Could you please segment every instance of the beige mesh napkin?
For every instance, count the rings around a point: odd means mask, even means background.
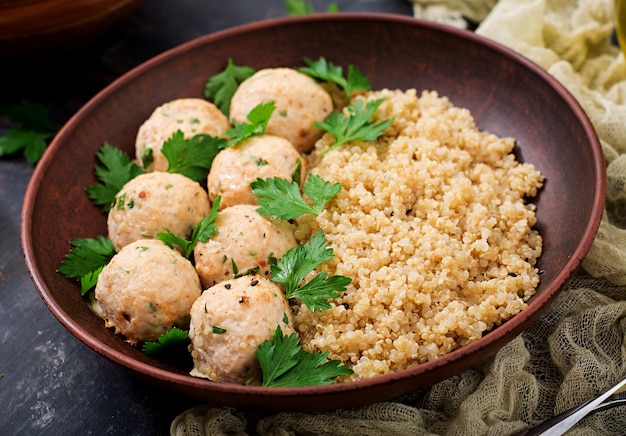
[[[581,271],[557,300],[535,324],[488,360],[430,388],[392,401],[355,409],[315,414],[281,413],[270,415],[244,413],[228,408],[211,408],[201,405],[184,412],[171,423],[171,435],[291,435],[304,434],[325,435],[507,435],[536,424],[604,391],[626,376],[626,60],[610,40],[613,31],[612,0],[453,0],[445,1],[413,0],[415,15],[464,27],[464,22],[481,22],[476,33],[497,41],[527,56],[554,76],[575,96],[587,113],[600,137],[607,164],[607,203],[599,232]],[[626,435],[626,407],[617,407],[588,416],[568,433],[572,435]]]

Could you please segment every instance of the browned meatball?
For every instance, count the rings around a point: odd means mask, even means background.
[[[208,187],[210,199],[214,200],[217,196],[221,196],[220,208],[224,208],[238,204],[258,204],[249,185],[258,178],[264,179],[274,177],[278,177],[290,180],[299,159],[301,163],[301,184],[306,177],[306,165],[305,161],[289,141],[279,137],[270,135],[262,135],[248,139],[232,148],[222,150],[215,158],[208,176]]]
[[[123,334],[132,345],[142,341],[154,341],[174,326],[186,329],[189,322],[189,311],[193,303],[201,295],[201,285],[194,266],[177,251],[158,240],[141,240],[125,246],[100,273],[95,291],[95,297],[107,327],[113,327],[116,333]]]
[[[261,371],[255,353],[259,345],[272,337],[278,325],[286,336],[294,332],[290,308],[281,289],[275,283],[256,275],[252,275],[222,282],[204,291],[202,295],[193,305],[190,312],[191,319],[189,334],[192,343],[191,350],[194,366],[191,375],[206,378],[218,382],[245,384],[260,384]]]
[[[259,274],[264,275],[269,271],[268,258],[272,255],[278,259],[286,252],[297,245],[291,226],[286,221],[266,219],[256,211],[256,206],[248,205],[236,205],[220,211],[215,222],[216,232],[207,242],[198,242],[194,250],[194,256],[196,268],[204,287],[209,287],[221,281],[233,278],[236,272],[243,273],[255,268],[259,268]]]
[[[301,152],[307,152],[311,150],[317,139],[321,137],[322,131],[314,126],[316,121],[321,122],[333,111],[333,104],[331,96],[321,86],[308,76],[290,68],[259,69],[254,75],[242,82],[232,98],[230,109],[230,118],[238,123],[245,122],[249,112],[261,103],[275,102],[276,108],[266,128],[266,133],[286,138]]]
[[[153,162],[146,166],[147,171],[166,171],[168,167],[167,160],[161,151],[164,142],[168,140],[176,131],[181,130],[187,139],[197,134],[207,134],[213,136],[223,136],[226,130],[230,129],[230,124],[224,114],[213,104],[205,100],[197,98],[184,98],[171,101],[156,108],[149,118],[139,128],[136,139],[136,156],[140,164],[149,163],[145,161],[146,154],[151,155]]]
[[[140,175],[129,181],[116,196],[116,201],[109,213],[107,220],[109,237],[118,251],[126,245],[137,240],[155,238],[157,233],[163,232],[165,227],[181,238],[186,238],[192,231],[195,224],[204,218],[210,211],[209,197],[200,184],[180,174],[173,174],[161,172],[153,172]]]

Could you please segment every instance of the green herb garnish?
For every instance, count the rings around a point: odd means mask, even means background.
[[[219,152],[225,148],[227,143],[226,139],[203,134],[196,135],[186,140],[182,131],[178,130],[163,144],[162,151],[169,163],[167,173],[179,173],[195,181],[201,181],[207,178],[208,173],[215,157]]]
[[[335,112],[331,113],[323,122],[316,122],[315,126],[333,135],[335,141],[332,146],[321,153],[322,156],[332,150],[343,144],[356,140],[367,141],[372,141],[378,138],[392,123],[394,119],[377,122],[371,119],[384,99],[370,101],[363,109],[363,100],[358,100],[352,105],[348,106],[348,116]]]
[[[97,284],[97,280],[105,265],[103,265],[97,269],[86,274],[80,277],[81,295],[85,295],[88,291],[94,288]]]
[[[301,286],[306,276],[323,263],[332,259],[334,254],[333,249],[328,248],[328,244],[325,240],[323,232],[319,229],[307,243],[299,245],[289,250],[277,261],[271,263],[270,268],[273,281],[284,285],[286,299],[297,298],[311,310],[324,310],[332,307],[327,299],[340,297],[340,292],[344,292],[351,279],[343,276],[330,276],[325,272],[318,273],[309,281]]]
[[[232,59],[229,58],[226,68],[220,73],[211,77],[205,84],[204,95],[207,99],[212,99],[217,107],[228,117],[230,110],[230,102],[232,97],[240,84],[256,72],[253,68],[245,66],[239,66],[234,64]]]
[[[144,170],[148,168],[154,161],[154,153],[152,148],[148,147],[147,147],[140,152],[140,160],[142,163],[142,167]]]
[[[305,57],[306,67],[299,68],[298,71],[315,79],[334,83],[344,90],[349,101],[353,93],[358,90],[371,90],[371,85],[365,75],[356,67],[352,65],[348,65],[348,74],[346,79],[343,75],[343,68],[326,61],[326,59],[322,57],[315,61]]]
[[[68,278],[80,280],[81,285],[81,295],[84,295],[96,285],[98,276],[104,267],[111,259],[115,254],[115,249],[112,242],[107,238],[103,236],[99,236],[95,239],[89,238],[78,238],[71,241],[71,248],[70,253],[66,255],[57,271]]]
[[[10,105],[0,109],[0,115],[6,116],[10,121],[12,125],[0,138],[0,157],[14,154],[21,150],[23,155],[30,164],[36,164],[43,154],[47,146],[47,141],[53,137],[58,132],[59,128],[50,121],[48,114],[44,106],[40,104],[28,103]]]
[[[212,332],[215,334],[224,334],[228,331],[226,329],[216,326],[212,326]]]
[[[157,342],[145,342],[141,350],[146,354],[151,355],[160,355],[172,350],[173,349],[186,348],[190,342],[188,332],[180,329],[176,327],[172,327],[169,331],[159,336]]]
[[[257,210],[261,215],[288,220],[294,219],[306,213],[318,214],[322,212],[326,203],[336,195],[342,188],[341,184],[337,183],[332,184],[316,174],[308,174],[308,176],[302,191],[312,200],[312,205],[305,200],[300,192],[299,183],[282,178],[277,177],[265,179],[258,179],[250,184],[260,206]]]
[[[316,12],[313,6],[310,1],[300,0],[285,0],[285,6],[288,16],[294,16],[312,14]],[[326,8],[326,12],[332,13],[340,11],[336,2],[332,1]]]
[[[221,197],[219,196],[213,201],[211,212],[195,225],[189,240],[184,239],[176,235],[165,227],[165,233],[161,232],[157,233],[157,238],[171,247],[175,245],[179,246],[183,251],[184,257],[189,258],[194,249],[194,248],[198,241],[205,242],[215,233],[216,227],[214,222],[217,217]]]
[[[298,158],[295,165],[293,171],[292,169],[291,177],[292,181],[297,183],[299,187],[302,179],[302,159]]]
[[[277,327],[271,341],[267,340],[258,347],[256,352],[262,371],[262,386],[285,387],[326,385],[334,383],[334,378],[339,376],[353,374],[352,370],[345,366],[338,360],[328,360],[329,351],[322,353],[310,353],[301,349],[297,332],[284,337],[280,326]]]
[[[265,134],[266,127],[275,109],[275,103],[271,101],[267,103],[262,103],[256,106],[249,113],[247,117],[248,122],[239,123],[233,122],[234,128],[228,130],[224,133],[231,138],[228,142],[227,148],[232,147],[252,137]]]
[[[117,148],[106,143],[101,148],[97,154],[98,159],[104,165],[95,167],[95,173],[99,183],[86,188],[86,193],[93,203],[102,207],[105,212],[109,211],[116,201],[116,196],[127,182],[139,175],[143,173],[143,169],[132,161],[129,156]]]

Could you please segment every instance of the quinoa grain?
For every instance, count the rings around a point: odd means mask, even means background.
[[[332,309],[312,312],[303,305],[294,306],[294,322],[306,351],[330,351],[329,358],[343,360],[355,373],[342,381],[367,378],[395,371],[439,357],[480,338],[485,332],[523,310],[539,282],[539,272],[535,266],[542,249],[542,238],[532,227],[536,224],[535,207],[525,199],[535,196],[543,183],[543,176],[533,165],[518,162],[512,153],[515,143],[512,138],[501,138],[477,128],[468,110],[456,107],[435,92],[398,91],[382,90],[364,94],[366,101],[386,98],[375,115],[379,120],[396,118],[385,134],[373,143],[356,141],[319,156],[333,141],[329,134],[322,136],[308,160],[310,170],[329,181],[342,183],[343,189],[319,216],[304,216],[297,220],[294,235],[303,242],[318,228],[322,229],[335,253],[334,259],[321,266],[320,270],[352,278],[352,282],[342,296],[332,301]]]

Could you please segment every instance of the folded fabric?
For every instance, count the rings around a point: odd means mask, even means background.
[[[446,24],[461,28],[466,28],[479,23],[485,19],[498,0],[411,0],[413,7],[413,13],[415,17]]]

